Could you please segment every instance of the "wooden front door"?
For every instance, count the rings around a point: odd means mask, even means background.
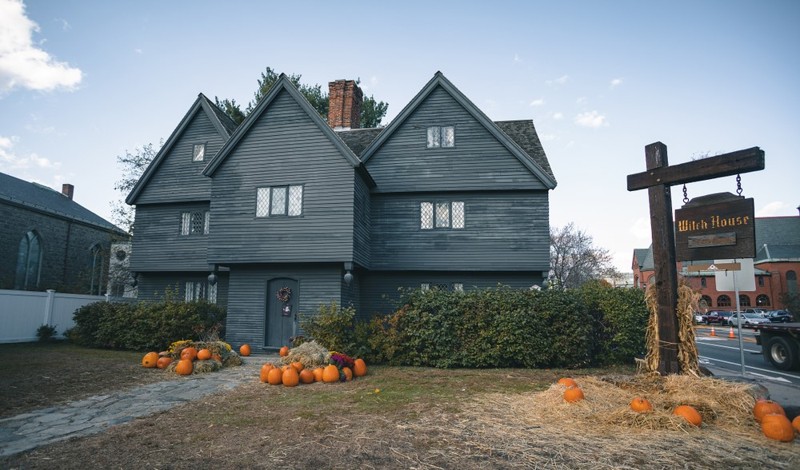
[[[288,278],[277,278],[269,281],[267,285],[267,303],[265,341],[265,347],[278,348],[285,346],[291,346],[290,338],[296,335],[297,327],[298,285],[298,281]]]

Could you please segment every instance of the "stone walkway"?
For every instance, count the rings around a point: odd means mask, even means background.
[[[213,373],[193,375],[182,380],[173,380],[149,384],[104,395],[93,396],[83,400],[72,402],[62,406],[41,409],[0,420],[0,457],[14,454],[32,449],[39,446],[71,438],[96,434],[112,426],[163,411],[182,404],[216,393],[230,390],[247,381],[258,380],[259,369],[264,362],[276,360],[277,356],[260,355],[247,358],[242,366],[228,368]]]

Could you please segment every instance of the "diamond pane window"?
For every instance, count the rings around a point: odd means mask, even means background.
[[[202,161],[204,160],[205,148],[205,143],[201,143],[203,144],[194,144],[193,149],[193,161]]]
[[[441,127],[429,127],[427,130],[427,148],[436,148],[440,147],[441,143]]]
[[[206,211],[204,215],[204,221],[203,234],[207,234],[209,233],[210,225],[210,212]]]
[[[420,229],[433,229],[433,204],[429,202],[422,202],[420,205]]]
[[[452,125],[447,127],[443,127],[441,132],[442,136],[442,147],[454,147],[455,138],[454,129]]]
[[[450,226],[450,204],[447,202],[436,202],[436,228],[445,228]]]
[[[286,215],[286,205],[287,187],[277,187],[272,189],[272,194],[271,215]]]
[[[191,234],[200,234],[207,233],[204,231],[205,225],[205,212],[191,212]]]
[[[189,235],[191,227],[191,212],[182,212],[181,215],[181,220],[180,235]]]
[[[257,188],[256,215],[256,217],[269,217],[270,197],[270,188]]]
[[[452,202],[452,228],[457,229],[463,229],[465,221],[465,215],[464,202]]]
[[[453,283],[453,291],[458,292],[464,292],[464,288],[463,283]]]
[[[302,214],[302,206],[303,186],[289,186],[289,193],[288,216],[298,216]]]

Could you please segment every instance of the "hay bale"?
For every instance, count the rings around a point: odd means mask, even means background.
[[[207,360],[198,360],[194,362],[193,374],[199,374],[213,372],[219,370],[223,367],[222,363],[213,359]]]
[[[305,368],[313,368],[322,366],[328,364],[330,357],[330,352],[314,340],[304,343],[294,348],[290,349],[288,355],[281,358],[282,364],[288,364],[294,362],[301,362]]]

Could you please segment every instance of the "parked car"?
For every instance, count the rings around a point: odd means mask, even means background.
[[[793,321],[793,315],[789,312],[785,310],[776,310],[768,312],[767,318],[769,322],[776,323],[787,323]]]
[[[713,323],[717,323],[723,325],[727,324],[730,316],[732,312],[720,311],[709,311],[704,317],[704,323],[708,325]]]
[[[740,313],[738,314],[734,313],[729,317],[728,323],[732,326],[737,326],[741,320],[743,327],[751,327],[757,324],[769,323],[769,320],[766,319],[757,314],[753,313]]]
[[[705,321],[705,315],[699,312],[694,312],[694,320],[696,324],[704,323]]]
[[[750,313],[755,314],[763,318],[767,317],[768,312],[766,309],[760,308],[748,308],[743,311],[745,313]]]

